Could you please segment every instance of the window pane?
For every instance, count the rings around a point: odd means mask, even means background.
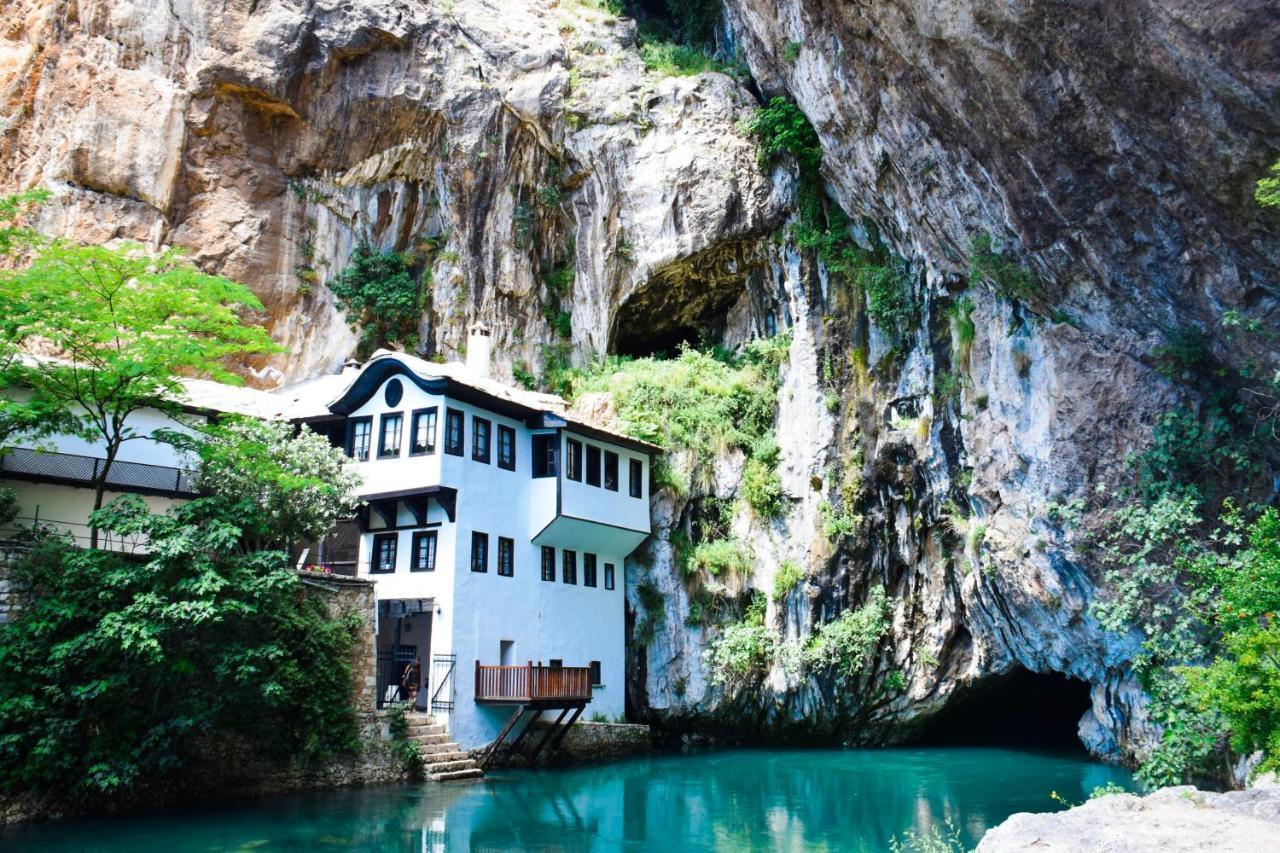
[[[398,534],[378,534],[374,536],[372,560],[370,568],[370,573],[390,573],[395,571]]]
[[[583,555],[583,585],[589,587],[597,587],[597,558],[595,554],[588,553]]]
[[[576,481],[582,481],[582,444],[575,440],[569,438],[566,442],[566,475],[568,479]]]
[[[609,451],[605,451],[604,456],[604,488],[611,490],[618,491],[619,458],[617,454]]]
[[[452,455],[462,455],[464,446],[463,425],[463,412],[450,409],[446,411],[445,444],[445,452]]]
[[[487,562],[488,534],[479,532],[472,532],[472,541],[471,570],[474,572],[487,572]]]
[[[487,464],[490,462],[490,432],[491,424],[489,420],[478,417],[473,417],[472,443],[473,447],[473,460]]]
[[[416,412],[413,417],[411,444],[410,452],[416,454],[427,454],[435,452],[436,443],[437,409],[433,408]]]
[[[498,430],[498,465],[505,470],[515,470],[515,432],[512,428],[499,425]]]
[[[601,673],[601,661],[590,661],[589,665],[591,684],[593,686],[602,686],[603,684]]]
[[[555,582],[555,551],[553,547],[547,546],[542,546],[541,551],[541,577],[543,581]]]
[[[643,468],[641,461],[633,459],[629,461],[629,492],[631,497],[640,499],[643,495],[643,486],[642,482]]]
[[[411,571],[434,571],[436,562],[437,534],[433,531],[415,533],[413,539],[413,555]]]
[[[400,450],[403,416],[399,413],[383,415],[381,421],[381,430],[379,446],[379,457],[394,457],[399,456]]]
[[[562,553],[562,575],[564,584],[577,584],[577,555],[575,551],[565,549]]]
[[[371,418],[361,418],[351,420],[351,440],[350,455],[356,460],[368,460],[371,442],[372,424]]]
[[[556,476],[556,449],[558,437],[554,435],[534,435],[531,442],[533,459],[532,468],[532,476],[536,478]]]
[[[607,590],[613,590],[615,587],[615,568],[613,563],[605,563],[603,568],[604,574],[604,588]]]
[[[498,542],[498,566],[497,573],[502,576],[511,577],[514,573],[514,543],[512,539],[503,537],[499,537]]]
[[[586,452],[586,482],[588,485],[601,486],[601,473],[600,469],[601,461],[601,452],[600,448],[588,444]]]

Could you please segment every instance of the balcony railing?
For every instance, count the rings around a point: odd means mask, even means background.
[[[537,665],[530,662],[525,665],[513,666],[482,665],[476,662],[476,678],[475,701],[482,703],[566,703],[589,702],[592,697],[592,676],[590,667],[556,667]]]
[[[0,475],[18,479],[82,486],[90,486],[101,473],[106,461],[102,458],[55,452],[46,452],[20,447],[6,449],[0,459]],[[198,492],[192,473],[180,468],[119,460],[112,463],[107,476],[106,483],[108,490],[171,497],[194,497]]]

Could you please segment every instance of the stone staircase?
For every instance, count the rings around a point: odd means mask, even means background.
[[[426,714],[409,713],[405,715],[408,726],[408,739],[417,743],[423,758],[426,778],[431,781],[461,781],[483,777],[483,772],[469,755],[450,739],[445,726]]]

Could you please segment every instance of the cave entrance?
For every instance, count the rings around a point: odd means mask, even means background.
[[[1036,673],[1020,668],[1005,676],[993,678],[956,696],[936,714],[913,742],[917,744],[1007,746],[1084,750],[1078,734],[1079,720],[1091,706],[1089,683],[1057,673]]]
[[[608,350],[612,354],[634,357],[675,356],[683,343],[698,346],[720,339],[724,332],[727,311],[744,292],[749,274],[762,263],[751,240],[718,245],[655,270],[647,281],[635,288],[620,305],[613,321]]]

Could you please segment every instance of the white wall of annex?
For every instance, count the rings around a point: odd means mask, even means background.
[[[650,515],[648,495],[648,461],[645,456],[626,449],[565,431],[564,438],[565,443],[571,438],[583,442],[583,477],[581,482],[567,479],[567,465],[561,464],[561,514],[647,532],[650,528]],[[586,449],[589,445],[601,448],[601,469],[603,473],[603,452],[607,450],[618,453],[620,458],[617,491],[604,488],[602,474],[600,486],[588,485],[586,481]],[[641,498],[632,498],[629,492],[629,467],[632,459],[641,461]],[[562,446],[560,459],[564,460],[568,457]]]

